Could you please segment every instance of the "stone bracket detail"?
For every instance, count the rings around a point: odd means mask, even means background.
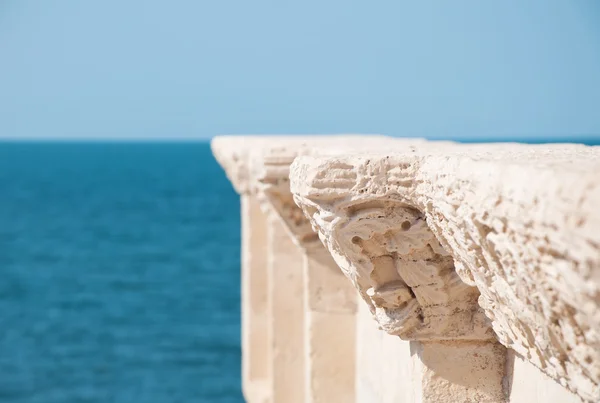
[[[324,241],[330,250],[335,251],[337,263],[356,286],[383,330],[407,340],[489,340],[493,338],[490,326],[477,302],[479,294],[477,289],[464,283],[456,273],[452,256],[445,251],[427,225],[426,218],[417,210],[402,203],[381,199],[335,204],[335,218],[327,211],[320,212],[315,206],[319,199],[317,195],[304,198],[297,197],[298,202],[312,218]]]

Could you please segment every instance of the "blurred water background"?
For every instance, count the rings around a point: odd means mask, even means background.
[[[241,402],[240,355],[240,232],[239,199],[212,155],[208,143],[186,143],[0,142],[0,371],[0,402],[30,403],[173,402]],[[575,140],[591,144],[598,143],[598,137]]]
[[[186,144],[46,143],[0,143],[0,382],[0,402],[30,403],[121,402],[241,402],[239,262],[240,237],[239,199],[212,156],[207,143]]]

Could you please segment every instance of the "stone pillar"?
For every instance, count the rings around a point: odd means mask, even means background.
[[[392,369],[393,376],[378,372],[387,383],[404,373],[419,385],[413,396],[397,395],[397,401],[449,402],[498,402],[543,401],[552,389],[545,375],[563,388],[561,395],[567,401],[600,402],[600,320],[599,312],[600,279],[600,218],[597,207],[600,203],[600,148],[573,145],[457,145],[407,150],[391,147],[379,151],[297,158],[290,168],[291,191],[341,269],[358,291],[370,313],[384,331],[409,342],[409,352],[399,346],[385,349],[390,360],[402,360],[408,367]],[[370,393],[365,385],[376,385],[373,372],[382,367],[379,356],[358,387],[360,401],[386,401],[395,391],[380,385]],[[527,384],[541,388],[535,393],[524,389],[516,373],[527,374]],[[364,357],[363,332],[359,332],[359,368]]]
[[[355,321],[356,299],[356,292],[348,283],[329,254],[321,244],[306,249],[304,261],[306,317],[305,337],[308,360],[306,383],[307,402],[322,403],[338,401],[343,402],[355,402],[355,351],[356,341],[355,337],[356,327]]]
[[[270,401],[271,391],[271,356],[269,322],[270,318],[267,263],[268,255],[265,243],[267,236],[267,219],[255,197],[247,194],[241,196],[242,246],[242,288],[241,292],[242,312],[242,364],[243,392],[248,402],[265,403]]]
[[[415,351],[411,346],[412,342],[406,341],[382,331],[379,328],[366,304],[359,304],[357,318],[357,338],[356,385],[356,402],[365,403],[413,403],[422,402],[422,387],[421,387],[423,367]]]
[[[304,301],[303,254],[289,237],[280,220],[275,214],[270,214],[269,219],[267,248],[269,252],[268,266],[269,282],[268,287],[271,311],[269,333],[270,337],[272,360],[272,380],[273,402],[304,403],[304,382],[306,361],[304,339],[305,306]]]

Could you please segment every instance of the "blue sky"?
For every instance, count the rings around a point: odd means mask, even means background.
[[[227,133],[379,133],[404,136],[454,137],[551,136],[600,135],[600,2],[596,0],[404,1],[306,0],[302,1],[108,0],[0,0],[0,137],[25,138],[195,138]]]

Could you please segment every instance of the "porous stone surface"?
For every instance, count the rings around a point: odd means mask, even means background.
[[[339,266],[356,287],[383,329],[402,338],[430,343],[481,343],[495,338],[587,402],[600,401],[600,309],[600,152],[599,148],[569,144],[549,145],[483,144],[479,145],[436,145],[406,149],[390,147],[374,151],[297,158],[290,169],[292,194]],[[488,357],[496,357],[486,371],[498,371],[498,352],[491,342]]]

